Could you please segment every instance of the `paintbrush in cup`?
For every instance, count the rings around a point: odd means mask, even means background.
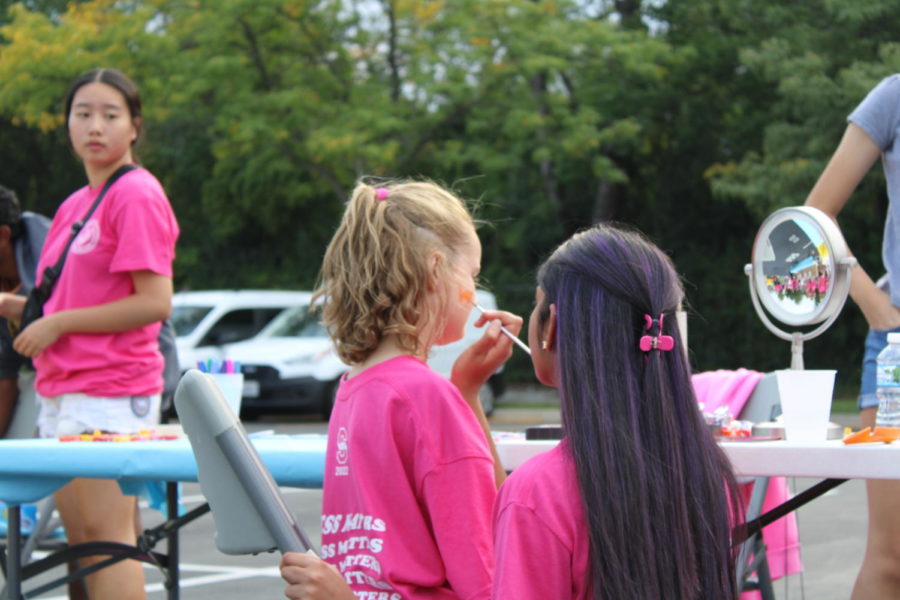
[[[475,301],[474,292],[469,290],[460,291],[460,298],[462,301],[471,303],[483,316],[486,311]],[[506,328],[501,325],[500,330],[524,351],[530,356],[531,354],[531,349],[515,335]]]

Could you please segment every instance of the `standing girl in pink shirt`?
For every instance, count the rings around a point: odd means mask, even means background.
[[[472,218],[461,200],[448,191],[428,182],[399,182],[384,188],[358,184],[324,258],[318,297],[324,299],[323,318],[341,358],[353,367],[340,383],[329,423],[322,512],[322,558],[334,565],[359,598],[398,600],[402,598],[489,599],[492,569],[490,521],[498,480],[504,476],[491,450],[486,419],[477,395],[482,385],[511,354],[511,341],[500,333],[501,322],[515,334],[521,328],[522,318],[496,310],[480,321],[492,320],[484,336],[458,359],[449,382],[426,365],[430,347],[460,340],[470,313],[482,251]],[[287,555],[285,561],[305,558],[299,555]]]
[[[179,228],[162,186],[148,171],[136,167],[118,178],[74,238],[55,286],[44,306],[44,315],[27,326],[14,341],[16,351],[34,359],[37,390],[41,406],[38,428],[42,438],[102,430],[129,433],[158,424],[163,364],[157,341],[160,324],[171,311],[172,264]],[[132,149],[141,132],[141,105],[138,90],[124,74],[111,69],[97,69],[76,78],[67,95],[65,105],[70,143],[83,163],[89,184],[70,195],[56,212],[38,263],[39,283],[46,267],[55,265],[73,232],[73,224],[82,221],[107,180],[123,166],[135,163]],[[57,491],[55,497],[70,545],[102,540],[134,545],[136,503],[134,497],[123,495],[116,480],[76,479]],[[140,563],[128,560],[97,571],[85,578],[91,600],[144,598],[144,576]],[[80,559],[89,566],[105,556]]]

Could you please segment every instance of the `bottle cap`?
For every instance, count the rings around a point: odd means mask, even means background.
[[[892,332],[887,334],[887,342],[890,344],[900,344],[900,332]]]

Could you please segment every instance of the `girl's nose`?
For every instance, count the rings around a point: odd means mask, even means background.
[[[89,118],[88,125],[88,130],[93,133],[94,132],[101,132],[103,123],[101,115],[93,115]]]

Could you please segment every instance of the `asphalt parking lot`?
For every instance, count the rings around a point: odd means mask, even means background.
[[[822,600],[847,600],[863,554],[866,525],[865,484],[861,481],[849,481],[797,511],[805,572],[775,582],[776,597],[780,600],[803,598]],[[208,514],[181,529],[181,598],[185,600],[239,600],[283,597],[283,584],[276,570],[280,555],[228,556],[217,551],[214,541],[215,528],[212,516]],[[553,399],[541,390],[519,390],[506,396],[491,419],[493,429],[517,431],[532,425],[559,422],[559,410],[547,402]],[[315,544],[319,544],[320,491],[284,488],[285,499]],[[246,424],[248,431],[274,430],[279,433],[316,433],[325,431],[325,423],[312,417],[270,417]],[[162,577],[154,567],[146,566],[148,599],[166,598]],[[188,510],[204,501],[197,484],[184,484],[181,497]],[[163,520],[158,512],[145,508],[141,513],[145,526],[151,526]],[[815,480],[795,479],[788,482],[796,493],[813,484]],[[61,588],[36,597],[62,600],[68,597]],[[856,415],[834,415],[833,420],[843,425],[855,424]]]

